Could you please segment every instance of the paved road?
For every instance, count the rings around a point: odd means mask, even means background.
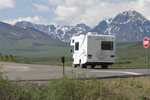
[[[17,79],[20,80],[49,80],[53,78],[57,78],[62,76],[63,74],[63,67],[61,66],[54,66],[42,65],[38,65],[24,64],[8,63],[0,62],[0,65],[3,65],[3,67],[7,66],[8,67],[13,67],[17,69],[21,69],[23,70],[18,70],[18,72],[14,72],[3,74],[3,77],[7,77],[6,76],[12,81]],[[92,69],[91,68],[83,69],[79,68],[65,67],[65,73],[68,74],[69,74],[69,71],[73,71],[78,74],[80,74],[85,73],[87,78],[88,78],[92,75],[94,75],[99,78],[104,78],[119,77],[136,76],[140,76],[147,75],[147,69],[130,69],[120,68],[116,68],[100,69],[102,68]],[[149,71],[150,73],[150,70]]]

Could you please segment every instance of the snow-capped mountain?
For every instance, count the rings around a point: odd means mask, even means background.
[[[52,25],[44,25],[29,23],[31,22],[21,21],[23,22],[18,22],[14,25],[19,26],[21,26],[32,27],[38,30],[43,32],[51,37],[56,40],[65,42],[69,42],[71,37],[74,35],[86,34],[89,30],[90,30],[92,29],[84,24],[77,24],[75,27],[71,26],[64,26],[56,25],[58,26]]]
[[[100,24],[94,28],[94,32],[95,30],[97,31],[98,29],[99,33],[108,34],[115,34],[117,39],[117,41],[142,41],[144,37],[149,37],[150,39],[150,21],[148,20],[139,13],[135,11],[125,11],[125,12],[118,14],[115,18],[111,19],[108,21],[104,21],[100,22]]]
[[[99,34],[104,34],[104,33],[106,30],[108,26],[108,23],[104,20],[100,22],[99,25],[95,27],[91,30],[89,31],[92,32],[97,32]]]
[[[20,27],[13,25],[8,24],[3,22],[0,22],[0,40],[6,40],[4,41],[9,40],[7,41],[11,40],[18,41],[25,39],[33,39],[38,40],[43,39],[43,40],[47,38],[48,39],[53,40],[53,39],[47,36],[47,35],[40,31],[33,29],[35,28],[29,27]]]
[[[85,34],[90,31],[91,32],[96,32],[100,34],[115,34],[117,39],[117,42],[130,41],[142,41],[144,37],[149,37],[150,39],[150,21],[148,20],[143,16],[139,13],[135,11],[126,11],[124,12],[119,14],[114,18],[107,20],[109,21],[104,20],[102,21],[95,27],[93,29],[89,27],[84,24],[79,24],[75,26],[69,26],[51,25],[43,25],[35,24],[28,22],[24,21],[20,22],[18,22],[14,25],[20,26],[31,27],[40,31],[41,31],[56,40],[65,42],[69,42],[70,38],[75,35]]]

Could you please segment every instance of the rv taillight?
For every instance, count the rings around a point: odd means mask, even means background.
[[[88,59],[92,59],[92,55],[90,54],[88,54]]]
[[[110,55],[110,57],[114,57],[114,55]]]

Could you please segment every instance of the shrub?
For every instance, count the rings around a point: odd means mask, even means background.
[[[3,79],[0,74],[0,100],[138,100],[148,100],[150,99],[149,90],[150,92],[150,87],[149,83],[146,78],[135,78],[119,79],[114,79],[98,80],[95,76],[91,76],[88,81],[85,78],[85,73],[83,74],[77,74],[73,72],[75,71],[71,71],[70,74],[65,75],[60,78],[55,78],[53,79],[49,82],[45,84],[39,86],[34,83],[32,83],[26,82],[26,83],[10,82],[7,78]]]

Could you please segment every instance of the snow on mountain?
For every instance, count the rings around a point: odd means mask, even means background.
[[[108,20],[110,21],[105,21],[99,22],[101,23],[93,29],[98,30],[100,31],[98,32],[103,31],[100,33],[105,34],[115,34],[116,36],[116,38],[118,42],[129,41],[142,41],[144,37],[149,37],[150,39],[150,21],[148,20],[139,13],[135,11],[125,11],[125,12],[118,14],[115,18]],[[102,25],[100,25],[102,23],[106,23]],[[103,25],[103,29],[102,27]]]
[[[25,27],[20,27],[13,25],[8,24],[3,22],[0,22],[0,38],[1,42],[4,41],[11,41],[10,44],[15,43],[21,40],[27,40],[25,39],[32,40],[42,40],[57,41],[53,39],[47,35],[42,32],[35,29],[31,27],[27,27],[23,26]]]
[[[87,33],[90,29],[91,30],[92,29],[84,24],[77,24],[75,27],[71,26],[64,26],[56,25],[58,26],[52,25],[46,25],[34,24],[29,22],[23,21],[20,22],[18,22],[14,25],[21,26],[32,27],[38,30],[43,32],[51,37],[56,40],[65,42],[69,42],[71,37],[74,35],[78,35]]]
[[[24,21],[20,22],[18,22],[14,25],[26,27],[31,27],[40,31],[41,31],[56,40],[65,42],[69,42],[71,37],[75,35],[85,34],[90,31],[91,32],[96,32],[99,34],[106,34],[110,35],[111,34],[116,35],[116,38],[118,42],[129,41],[142,41],[144,37],[149,37],[150,39],[150,21],[148,20],[139,13],[135,11],[125,11],[119,14],[114,18],[109,19],[108,21],[104,20],[102,21],[96,26],[93,29],[89,27],[84,24],[78,24],[75,26],[71,26],[49,25],[45,25],[35,24],[28,22]]]

